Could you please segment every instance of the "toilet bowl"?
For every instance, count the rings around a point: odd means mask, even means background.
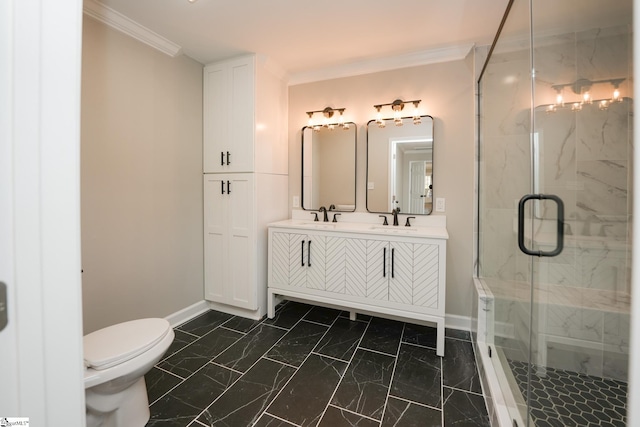
[[[162,357],[174,340],[174,333],[168,321],[158,318],[148,318],[121,323],[88,334],[83,338],[85,370],[84,374],[87,427],[144,427],[150,417],[148,398],[144,376]]]

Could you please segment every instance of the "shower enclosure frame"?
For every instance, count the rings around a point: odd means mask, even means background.
[[[483,238],[482,219],[483,212],[482,208],[483,198],[480,191],[483,182],[481,150],[482,138],[482,78],[486,70],[511,9],[515,2],[510,0],[496,36],[481,71],[478,75],[477,100],[477,159],[477,212],[475,236],[476,240],[476,260],[474,281],[478,296],[475,301],[473,321],[476,350],[479,365],[483,367],[482,377],[485,391],[489,396],[490,406],[489,411],[493,424],[513,426],[514,419],[519,426],[528,425],[534,425],[528,423],[529,413],[529,387],[523,399],[527,405],[527,411],[524,415],[524,419],[515,419],[513,408],[518,405],[513,396],[509,396],[511,390],[506,390],[488,379],[502,376],[502,382],[508,381],[503,377],[509,373],[502,372],[494,366],[492,362],[496,357],[496,348],[493,340],[495,323],[486,317],[495,315],[495,299],[491,287],[486,286],[482,279],[481,263],[479,259],[482,255],[481,239]],[[541,337],[537,335],[540,331],[545,332],[546,320],[544,316],[548,315],[546,307],[542,310],[534,305],[544,305],[536,301],[534,293],[539,291],[535,286],[540,274],[541,268],[535,261],[531,260],[528,272],[531,283],[529,301],[531,305],[528,314],[529,338],[528,336],[529,370],[530,374],[545,373],[546,361],[544,366],[534,366],[536,361],[546,360],[546,355],[542,349],[547,345],[545,339],[553,339],[545,336]],[[536,115],[541,114],[539,107],[537,113],[534,103],[540,103],[536,98],[536,76],[534,52],[540,39],[534,32],[534,4],[536,0],[527,1],[529,13],[528,32],[529,58],[531,75],[527,76],[530,84],[530,101],[528,121],[531,125],[529,136],[529,144],[531,148],[528,186],[530,193],[538,192],[538,182],[540,178],[536,173],[540,171],[538,152],[533,149],[534,145],[537,141]],[[539,228],[543,211],[540,206],[521,206],[521,217],[526,212],[530,235],[525,238],[521,234],[518,239],[521,248],[527,249],[524,240],[530,243],[535,243],[535,235],[539,230],[534,229],[534,222]],[[562,235],[565,230],[564,221],[559,215],[556,219],[558,239],[561,245]],[[582,221],[580,227],[586,229],[593,226],[588,221]],[[610,230],[610,225],[601,225],[600,233]],[[627,234],[628,253],[632,245],[631,236]],[[483,52],[481,48],[476,48],[476,58],[481,57]],[[629,99],[625,101],[631,107],[634,97],[629,94]],[[633,179],[637,180],[637,173],[629,166]],[[627,265],[630,274],[632,264],[628,256]],[[638,185],[628,188],[638,192]],[[586,232],[595,235],[595,231]],[[578,236],[569,238],[577,240]],[[631,391],[634,385],[631,381]],[[561,248],[556,251],[561,253]],[[632,200],[638,200],[637,196]],[[574,202],[569,206],[575,206]],[[627,223],[631,226],[631,220]],[[634,283],[637,278],[633,277]],[[545,274],[549,274],[545,269]],[[536,322],[541,322],[539,326]]]

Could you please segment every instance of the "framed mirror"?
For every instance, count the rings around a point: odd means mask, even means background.
[[[334,211],[351,212],[355,211],[356,205],[356,125],[350,121],[347,128],[337,127],[333,129],[326,127],[319,127],[315,128],[305,126],[302,130],[302,208],[306,210],[317,210],[323,206]]]
[[[366,195],[367,211],[377,213],[388,213],[399,207],[402,214],[421,215],[431,214],[433,207],[433,120],[432,116],[421,116],[420,124],[414,124],[414,118],[402,118],[402,126],[395,125],[393,119],[383,120],[383,128],[374,119],[367,124],[367,188]]]

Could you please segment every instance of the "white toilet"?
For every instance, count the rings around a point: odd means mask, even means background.
[[[85,387],[87,427],[144,427],[150,417],[149,406],[144,376],[162,357],[174,340],[174,332],[167,320],[158,318],[147,318],[121,323],[96,331],[84,336]]]

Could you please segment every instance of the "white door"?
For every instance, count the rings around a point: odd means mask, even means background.
[[[226,180],[222,174],[205,174],[203,187],[204,207],[204,267],[205,299],[217,302],[227,303],[225,287],[226,287],[224,273],[225,267],[228,263],[228,253],[225,249],[225,243],[227,228]]]
[[[410,203],[410,212],[414,214],[425,214],[425,175],[426,161],[412,161],[410,164],[410,189],[409,193]]]
[[[82,0],[73,0],[56,4],[43,0],[9,0],[0,2],[0,281],[6,284],[8,323],[0,332],[0,417],[29,417],[31,425],[49,426],[62,424],[75,427],[85,425],[82,343],[80,236],[80,88]]]

